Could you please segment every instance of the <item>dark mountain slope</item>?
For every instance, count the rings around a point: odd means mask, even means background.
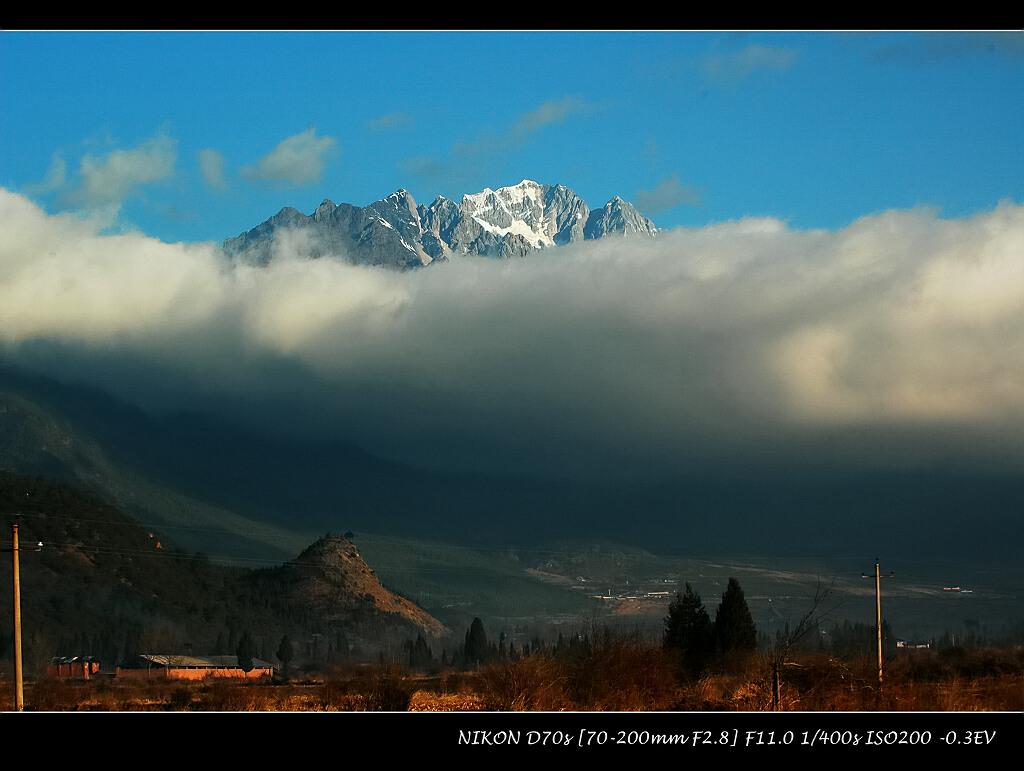
[[[299,642],[315,634],[341,636],[368,649],[414,636],[419,630],[436,637],[448,630],[416,605],[384,588],[350,541],[336,536],[323,538],[292,561],[280,567],[257,569],[213,563],[203,555],[176,550],[159,531],[141,527],[130,517],[95,496],[62,483],[0,472],[0,542],[9,547],[12,521],[18,520],[23,551],[21,565],[24,638],[36,670],[50,655],[91,653],[109,658],[139,651],[184,653],[189,645],[197,652],[215,652],[218,638],[228,639],[245,629],[259,635],[268,646],[286,633]],[[0,657],[9,656],[12,632],[9,613],[0,615]],[[10,567],[0,573],[0,596],[11,597]]]

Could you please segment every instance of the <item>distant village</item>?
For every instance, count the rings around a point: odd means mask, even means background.
[[[201,656],[154,654],[140,654],[130,660],[105,669],[97,656],[69,656],[53,658],[47,668],[47,674],[54,677],[87,680],[98,678],[111,678],[140,680],[151,679],[200,680],[209,678],[257,679],[272,678],[276,668],[269,662],[256,658],[251,660],[251,667],[244,667],[237,656],[229,655]]]
[[[571,585],[572,590],[586,593],[591,598],[603,601],[667,600],[678,590],[679,578],[675,576],[650,579],[635,586],[630,579],[625,579],[624,586],[612,588],[606,581],[606,586],[602,592],[594,593],[595,586],[600,586],[599,582],[595,579],[579,576],[575,576],[575,584]]]

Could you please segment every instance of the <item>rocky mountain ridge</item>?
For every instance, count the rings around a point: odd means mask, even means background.
[[[254,228],[224,242],[224,250],[234,258],[256,265],[267,265],[279,251],[313,258],[330,255],[341,257],[355,264],[404,269],[418,268],[460,256],[471,255],[504,259],[526,256],[537,251],[581,241],[616,236],[654,236],[658,231],[654,223],[621,197],[615,196],[600,209],[591,210],[583,199],[563,184],[548,185],[525,179],[518,184],[464,195],[459,203],[439,195],[429,206],[418,205],[409,191],[402,189],[364,207],[324,200],[310,216],[288,207]]]

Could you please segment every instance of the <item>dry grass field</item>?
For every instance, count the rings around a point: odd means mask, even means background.
[[[537,654],[517,660],[490,664],[470,672],[451,671],[431,676],[406,672],[395,666],[350,667],[305,680],[286,683],[210,681],[189,683],[170,681],[64,680],[45,678],[26,683],[27,709],[55,711],[193,710],[202,711],[408,711],[527,710],[619,711],[676,710],[758,711],[772,709],[770,663],[765,656],[754,656],[729,671],[715,672],[693,681],[679,681],[671,659],[661,650],[615,641],[592,654],[574,659]],[[890,664],[881,696],[875,686],[873,664],[869,659],[843,661],[822,655],[802,655],[782,668],[781,709],[806,711],[935,710],[947,711],[1024,710],[1024,650],[980,649],[948,652],[916,651],[896,657]],[[12,685],[8,679],[0,681],[0,698],[6,708],[13,703]]]

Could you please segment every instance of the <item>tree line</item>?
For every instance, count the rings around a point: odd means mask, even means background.
[[[730,663],[755,650],[758,644],[758,633],[741,587],[736,578],[729,578],[726,590],[712,620],[700,597],[688,582],[671,602],[664,623],[663,647],[677,656],[680,669],[687,677],[698,677],[716,664]]]

